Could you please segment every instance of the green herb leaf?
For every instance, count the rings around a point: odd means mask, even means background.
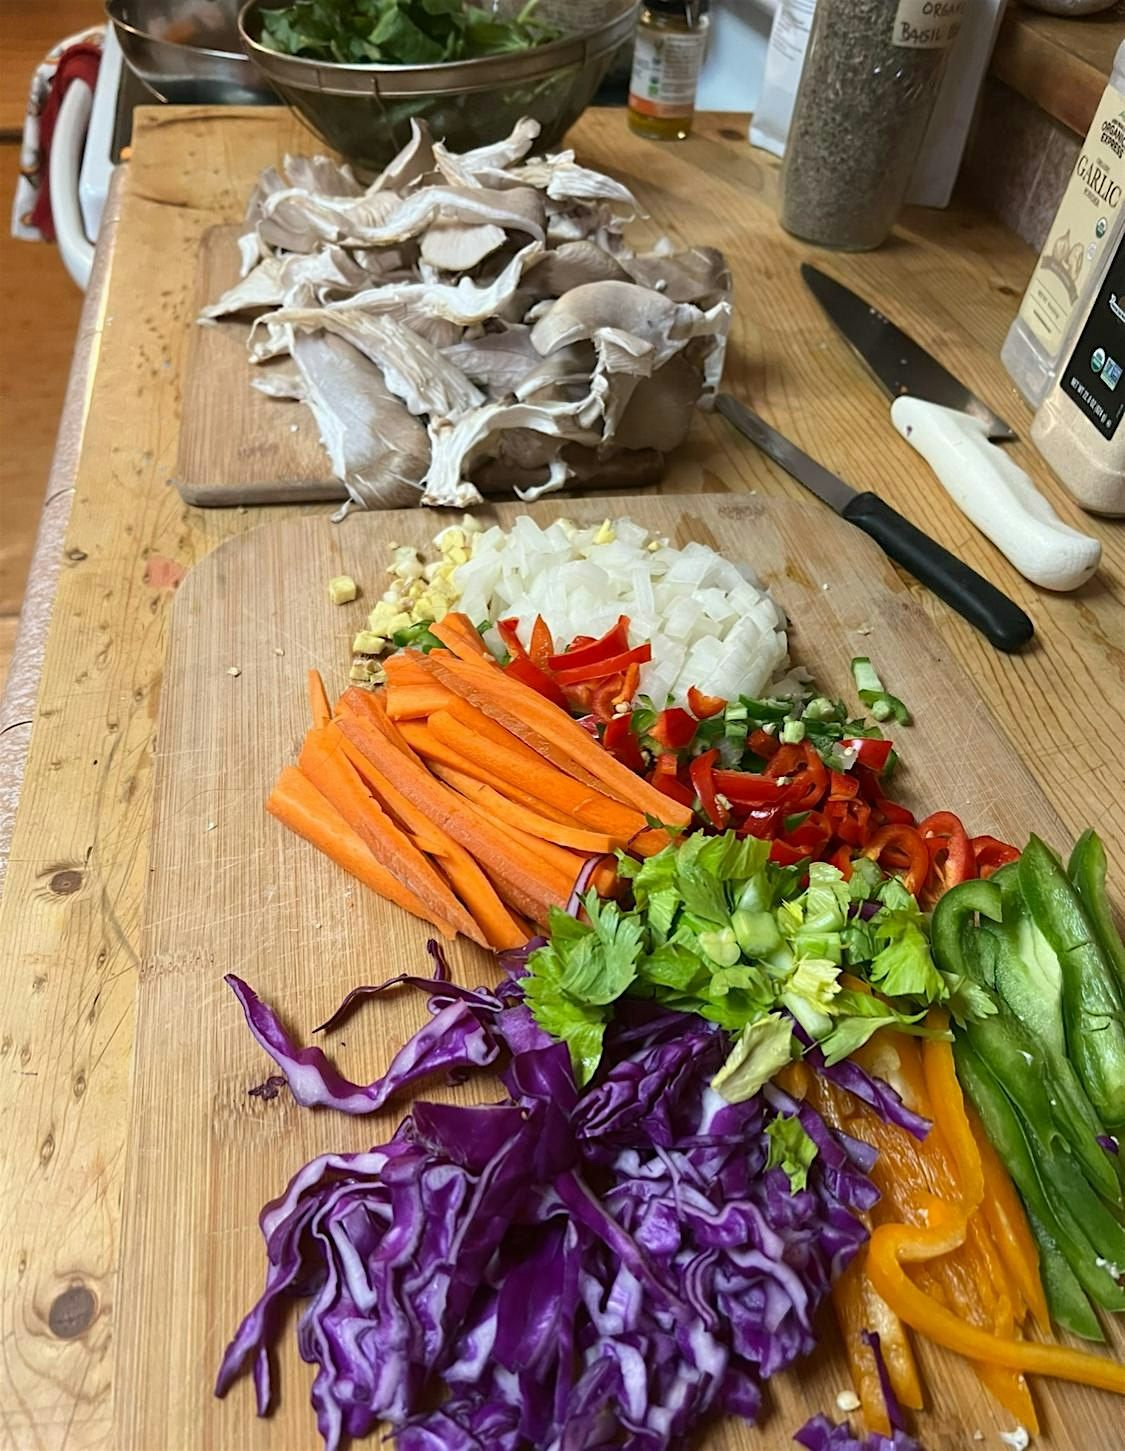
[[[766,1125],[765,1131],[769,1142],[766,1169],[781,1167],[788,1177],[791,1191],[797,1193],[807,1187],[809,1170],[817,1154],[816,1145],[804,1129],[796,1115],[779,1115]]]
[[[775,1014],[767,1014],[743,1029],[725,1063],[712,1080],[712,1088],[729,1103],[742,1102],[754,1096],[791,1058],[793,1051],[792,1033],[787,1020]]]

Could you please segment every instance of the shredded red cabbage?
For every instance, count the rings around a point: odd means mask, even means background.
[[[1103,1134],[1096,1135],[1096,1141],[1102,1149],[1106,1152],[1116,1156],[1120,1152],[1118,1140],[1114,1136]]]
[[[607,1030],[599,1079],[579,1097],[566,1048],[538,1029],[511,978],[497,992],[457,990],[440,977],[425,984],[437,1011],[376,1082],[363,1088],[342,1078],[318,1048],[296,1049],[273,1012],[237,979],[230,979],[256,1039],[281,1067],[300,1101],[364,1113],[427,1073],[495,1064],[503,1053],[506,1101],[480,1108],[416,1102],[390,1142],[363,1153],[325,1156],[304,1167],[260,1216],[268,1263],[265,1290],[222,1358],[216,1394],[251,1370],[262,1415],[271,1404],[270,1354],[292,1299],[304,1300],[297,1336],[301,1356],[316,1367],[311,1401],[327,1451],[388,1421],[400,1451],[549,1451],[627,1445],[631,1451],[658,1451],[683,1445],[705,1416],[724,1412],[756,1419],[763,1380],[813,1350],[816,1310],[867,1234],[856,1215],[878,1197],[866,1175],[871,1153],[777,1091],[732,1106],[708,1086],[730,1047],[726,1033],[701,1019],[631,1003]],[[781,1109],[798,1112],[817,1149],[806,1188],[794,1194],[782,1169],[767,1170],[767,1126]]]
[[[890,1438],[876,1432],[856,1434],[852,1432],[847,1423],[834,1424],[821,1413],[812,1418],[794,1434],[794,1440],[809,1451],[921,1451],[919,1444],[914,1438],[902,1430],[894,1429]]]
[[[931,1127],[930,1121],[908,1109],[896,1091],[883,1080],[870,1075],[859,1065],[849,1058],[830,1066],[825,1064],[823,1054],[800,1024],[794,1018],[792,1032],[805,1049],[803,1057],[805,1063],[823,1076],[851,1093],[872,1108],[884,1121],[897,1125],[920,1141],[925,1139]]]

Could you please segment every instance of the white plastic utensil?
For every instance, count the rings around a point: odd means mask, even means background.
[[[988,425],[971,415],[908,395],[894,400],[890,415],[898,431],[927,462],[958,507],[1001,551],[1023,576],[1040,587],[1058,591],[1074,590],[1087,581],[1097,569],[1102,554],[1100,542],[1064,524],[1021,467],[988,439]]]

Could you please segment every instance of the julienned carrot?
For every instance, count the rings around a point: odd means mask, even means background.
[[[429,769],[407,741],[403,727],[388,718],[381,696],[360,692],[358,700],[348,701],[348,707],[362,711],[375,728],[384,735],[397,750],[408,758],[417,769],[429,775]],[[571,853],[554,858],[554,865],[543,860],[543,876],[553,878],[556,889],[569,891],[580,862],[575,864]],[[501,830],[506,857],[518,863],[522,858],[520,852],[512,850],[512,845]],[[481,823],[488,834],[495,835],[497,827],[485,814]],[[510,878],[511,874],[505,861],[500,861],[501,877]],[[484,863],[492,876],[493,862]],[[462,801],[462,805],[469,809],[469,803]],[[410,722],[404,722],[402,726],[410,726]],[[515,884],[519,888],[518,877]]]
[[[590,831],[578,819],[531,794],[507,779],[497,780],[487,768],[437,739],[421,720],[405,720],[397,723],[401,734],[411,751],[433,765],[438,764],[467,775],[534,813],[580,832]],[[611,838],[616,846],[624,846],[628,838]]]
[[[479,927],[429,861],[378,804],[343,753],[328,727],[312,729],[307,735],[299,757],[300,770],[335,807],[387,870],[419,897],[430,912],[481,945],[486,945]]]
[[[558,872],[559,884],[565,883],[568,894],[586,860],[585,856],[571,851],[513,826],[505,822],[503,829],[512,846],[534,859],[544,870]],[[488,810],[473,800],[465,798],[463,802],[464,809],[475,815],[486,824],[494,824]]]
[[[504,726],[469,701],[449,690],[452,702],[439,708],[454,716],[474,736],[490,740],[516,754],[533,770],[543,764],[545,758]],[[564,760],[547,758],[547,763],[600,792],[600,787],[568,757]]]
[[[442,620],[431,624],[430,631],[459,659],[481,659],[488,663],[494,663],[479,633],[467,616],[460,612],[453,611],[444,616]]]
[[[446,936],[454,937],[454,930],[445,919],[430,912],[418,896],[382,866],[359,836],[336,809],[297,767],[287,766],[282,770],[266,802],[266,809],[285,826],[308,842],[372,891],[434,926]]]
[[[307,674],[307,688],[311,719],[314,728],[326,726],[331,719],[332,712],[323,680],[318,670],[310,669]]]
[[[487,738],[473,735],[456,717],[445,711],[437,711],[429,718],[428,729],[436,737],[491,772],[493,780],[518,779],[536,795],[566,811],[593,830],[628,839],[645,829],[646,822],[638,812],[568,776],[542,758],[532,765],[522,754]]]
[[[422,652],[410,649],[402,649],[382,659],[381,664],[388,683],[396,686],[419,685],[426,685],[434,683],[434,676],[424,665],[425,657]]]
[[[340,718],[340,728],[385,776],[391,776],[402,792],[481,862],[487,863],[487,869],[505,900],[523,915],[543,923],[548,905],[564,906],[570,885],[560,883],[558,874],[520,856],[501,829],[466,810],[465,801],[437,780],[414,755],[401,749],[371,721],[350,712]],[[381,712],[381,702],[372,701]]]
[[[461,845],[455,841],[400,792],[345,735],[337,724],[330,728],[338,735],[341,749],[383,806],[423,851],[435,859],[486,938],[489,946],[499,949],[521,946],[526,939],[477,863]]]
[[[461,699],[436,681],[431,680],[426,685],[392,685],[385,692],[386,710],[392,720],[425,718],[436,710],[449,707],[451,703]]]
[[[585,854],[608,854],[614,850],[615,839],[603,834],[568,826],[512,800],[488,784],[461,770],[434,760],[431,765],[432,772],[460,794],[474,801],[495,818],[544,840],[553,842]]]
[[[679,826],[689,826],[692,816],[691,809],[665,796],[611,756],[565,712],[503,671],[469,662],[442,657],[443,651],[426,656],[426,666],[440,681],[478,707],[550,760],[552,752],[561,751],[600,782],[600,789],[645,815]]]

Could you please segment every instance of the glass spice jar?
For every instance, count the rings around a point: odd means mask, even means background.
[[[781,180],[780,220],[784,228],[802,239],[828,247],[855,250],[875,249],[885,240],[900,211],[938,92],[947,52],[960,29],[962,17],[973,0],[818,0],[809,48],[795,104]]]
[[[684,140],[691,132],[699,74],[703,59],[709,23],[706,0],[645,0],[639,15],[628,101],[628,125],[633,132],[650,140]]]

